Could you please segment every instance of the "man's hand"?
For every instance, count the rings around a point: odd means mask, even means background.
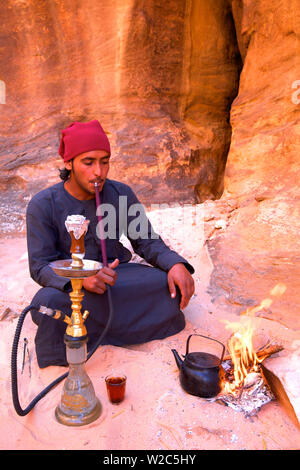
[[[108,265],[108,267],[104,267],[94,276],[89,277],[84,279],[83,283],[83,287],[87,290],[99,294],[103,294],[107,289],[106,283],[112,287],[115,283],[117,278],[117,274],[114,270],[119,264],[119,259],[115,259],[113,262]]]
[[[190,299],[194,293],[195,290],[194,281],[190,273],[182,263],[178,263],[171,268],[168,273],[168,282],[170,293],[172,298],[175,298],[176,294],[176,286],[178,286],[180,290],[181,294],[181,299],[180,308],[183,309],[188,305]]]

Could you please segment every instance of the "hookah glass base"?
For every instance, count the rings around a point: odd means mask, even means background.
[[[100,402],[95,393],[92,383],[85,370],[86,352],[86,347],[87,337],[82,340],[70,341],[65,339],[67,355],[67,360],[69,364],[69,373],[64,384],[61,400],[55,411],[55,416],[58,422],[65,425],[72,426],[79,426],[88,424],[94,421],[101,415],[102,407]]]

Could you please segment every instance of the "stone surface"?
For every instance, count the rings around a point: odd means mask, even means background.
[[[291,418],[300,429],[300,396],[299,392],[300,388],[300,373],[299,369],[300,357],[300,340],[296,340],[291,343],[289,350],[283,352],[277,357],[266,359],[263,364],[265,375],[271,387],[273,392],[278,400],[284,407]]]
[[[280,196],[261,201],[253,200],[242,202],[238,209],[231,210],[230,201],[225,198],[213,204],[222,211],[227,224],[225,228],[217,230],[213,227],[211,236],[207,243],[214,265],[210,288],[214,301],[223,306],[225,311],[234,311],[238,314],[245,313],[247,309],[259,305],[266,298],[273,300],[267,308],[261,309],[258,315],[277,321],[288,327],[298,329],[300,325],[298,313],[299,309],[298,281],[299,277],[299,209],[285,198]],[[285,284],[285,290],[279,295],[272,296],[270,292],[279,283]]]
[[[225,311],[244,312],[247,308],[256,305],[269,296],[270,290],[278,283],[284,283],[287,289],[283,295],[274,299],[269,309],[265,309],[260,314],[292,328],[299,329],[299,306],[298,281],[300,273],[299,252],[300,207],[298,178],[300,167],[299,155],[300,147],[300,101],[296,98],[295,83],[300,75],[300,18],[298,1],[288,3],[279,0],[251,2],[232,0],[232,6],[239,46],[244,63],[240,78],[238,95],[233,102],[231,109],[232,136],[225,173],[224,192],[220,201],[216,201],[216,205],[228,221],[226,229],[214,234],[209,246],[214,265],[210,288],[215,301],[223,305]],[[234,200],[236,206],[233,211],[227,204]]]

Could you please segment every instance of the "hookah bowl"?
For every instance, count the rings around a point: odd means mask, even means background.
[[[56,407],[55,414],[57,421],[68,426],[80,426],[88,424],[94,421],[101,415],[102,407],[98,398],[96,397],[93,385],[85,370],[85,364],[87,356],[87,331],[84,323],[89,313],[87,310],[81,315],[82,302],[84,295],[82,291],[83,280],[87,277],[94,276],[101,269],[102,264],[98,262],[89,260],[84,260],[85,251],[84,246],[84,238],[89,222],[85,217],[78,215],[68,217],[65,223],[67,229],[71,237],[71,250],[72,259],[64,260],[60,260],[50,263],[50,267],[60,276],[70,279],[72,286],[72,290],[70,294],[72,312],[71,317],[64,315],[57,311],[53,318],[60,318],[67,323],[66,334],[65,332],[64,341],[66,345],[66,354],[69,367],[69,373],[65,381],[60,404]]]

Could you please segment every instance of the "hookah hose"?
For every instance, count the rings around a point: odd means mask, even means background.
[[[66,373],[59,377],[50,384],[35,397],[24,410],[22,408],[19,401],[18,391],[17,368],[17,355],[19,340],[21,332],[22,327],[26,316],[29,311],[37,307],[33,305],[28,305],[22,312],[19,318],[15,334],[12,348],[11,361],[11,382],[13,403],[15,410],[19,416],[24,416],[28,414],[38,401],[42,398],[57,384],[66,377],[67,377],[68,373]]]
[[[99,210],[101,204],[99,191],[98,184],[99,183],[95,182],[95,188],[96,208],[96,212],[98,220],[98,223],[100,231],[100,235],[101,249],[103,264],[106,268],[108,265],[105,242],[103,228],[102,217]]]
[[[13,403],[16,413],[20,416],[26,416],[34,407],[50,390],[67,377],[69,372],[64,373],[52,382],[33,399],[25,409],[22,408],[20,404],[18,391],[17,368],[17,355],[20,336],[23,324],[26,316],[28,312],[34,309],[38,309],[35,305],[31,304],[24,309],[20,315],[17,325],[14,337],[11,356],[11,386]],[[107,289],[109,308],[109,316],[105,327],[97,342],[87,355],[87,362],[100,345],[103,338],[109,329],[113,315],[113,307],[111,291],[109,285],[107,285]],[[105,243],[103,235],[102,220],[100,215],[98,215],[101,237],[101,246],[103,262],[104,266],[107,266],[107,260]],[[95,183],[95,187],[97,212],[100,204],[100,198],[97,183]]]

